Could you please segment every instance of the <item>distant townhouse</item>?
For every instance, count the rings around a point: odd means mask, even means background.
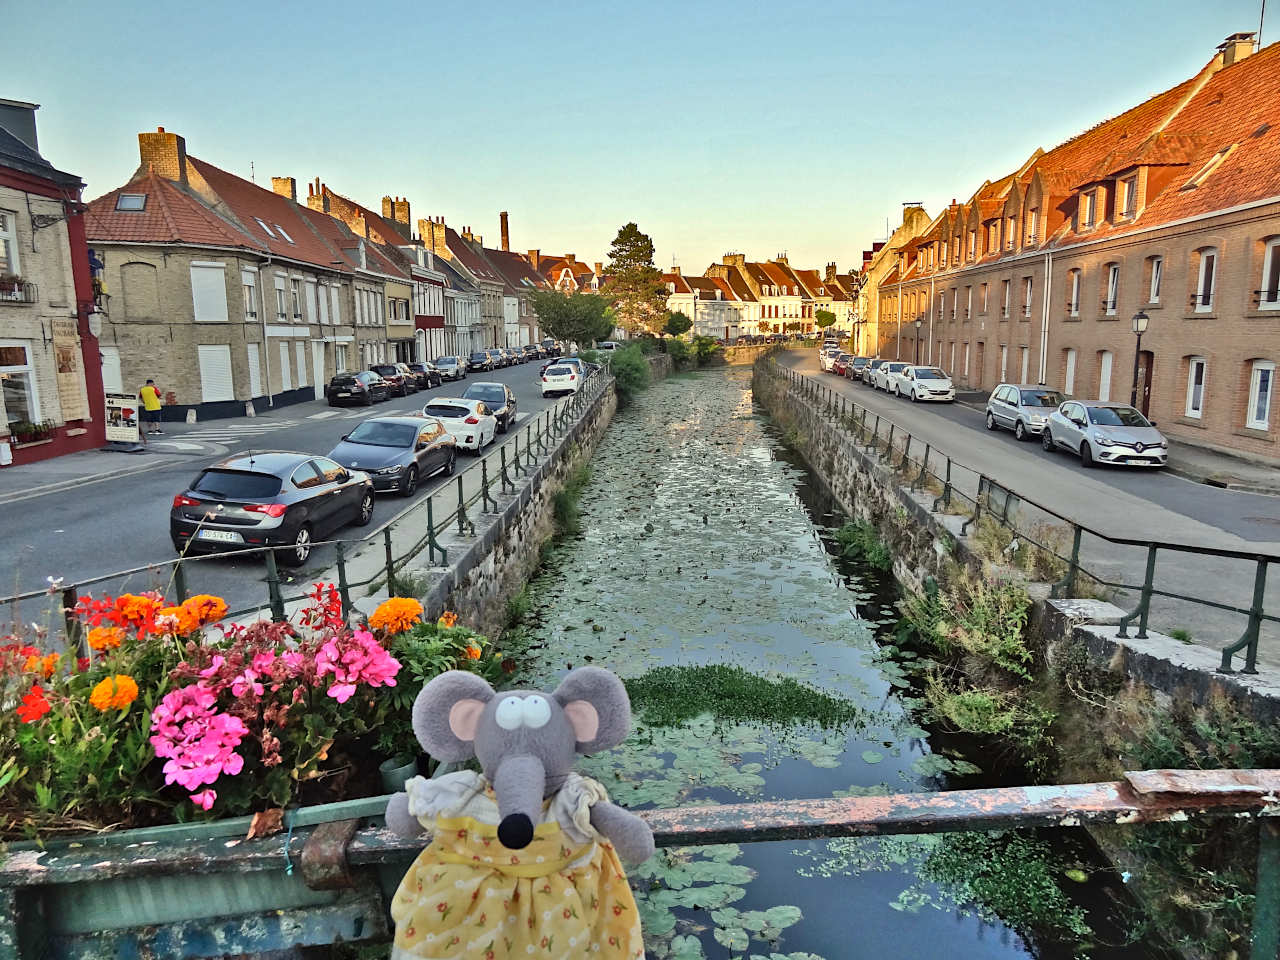
[[[481,296],[478,284],[467,278],[459,268],[446,258],[437,258],[434,263],[445,279],[444,290],[445,349],[441,355],[467,355],[475,349],[482,349],[484,335],[482,329]]]
[[[661,277],[669,292],[667,308],[670,312],[681,312],[693,322],[691,334],[732,339],[743,334],[743,303],[724,279],[715,277],[700,277],[684,276],[679,267],[675,267]]]
[[[0,469],[102,445],[104,441],[104,400],[98,342],[102,318],[96,309],[81,201],[81,178],[55,168],[39,153],[34,103],[0,99]]]
[[[508,346],[522,346],[538,342],[540,335],[532,294],[549,286],[544,277],[533,269],[532,264],[523,256],[510,250],[508,213],[503,211],[500,215],[501,249],[482,248],[481,252],[487,260],[504,279],[504,320]]]
[[[885,242],[875,242],[871,251],[865,252],[857,305],[858,320],[854,332],[854,349],[859,355],[884,356],[885,343],[893,343],[896,356],[899,327],[898,322],[899,264],[904,246],[928,227],[931,219],[918,204],[904,207],[902,223]]]
[[[528,250],[528,259],[533,269],[543,276],[553,289],[566,293],[582,292],[597,293],[603,280],[603,262],[596,262],[594,268],[576,259],[572,252],[559,256],[543,255],[540,250]]]
[[[448,226],[442,216],[418,221],[423,244],[438,257],[449,261],[450,265],[479,291],[481,312],[480,322],[470,328],[470,341],[468,351],[505,344],[505,322],[503,310],[504,279],[485,259],[479,251],[483,239],[473,234],[468,227],[460,234]]]
[[[919,230],[905,229],[887,271],[901,332],[890,354],[910,359],[917,351],[970,388],[989,389],[1003,379],[1045,384],[1077,397],[1133,401],[1172,437],[1280,463],[1275,378],[1280,355],[1280,113],[1280,43],[1255,52],[1252,33],[1231,35],[1197,75],[1047,151],[1036,150],[1017,170],[982,185],[965,203],[954,203]],[[1140,352],[1134,326],[1145,326]]]

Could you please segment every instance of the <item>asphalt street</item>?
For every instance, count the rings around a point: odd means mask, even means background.
[[[151,450],[165,459],[153,469],[0,504],[0,596],[44,588],[47,577],[62,577],[68,585],[116,571],[172,560],[175,555],[169,537],[168,520],[171,501],[203,467],[224,457],[254,450],[289,450],[326,455],[362,418],[415,411],[433,397],[459,396],[466,387],[480,380],[506,382],[515,393],[520,427],[553,402],[540,397],[537,361],[482,374],[365,408],[332,408],[320,400],[261,412],[257,417],[164,425],[164,436],[151,438]],[[265,568],[260,560],[220,557],[189,565],[188,588],[191,593],[211,593],[224,597],[233,608],[261,601],[266,595]],[[345,538],[367,537],[445,483],[442,478],[424,480],[413,498],[380,494],[370,528],[347,527],[335,535]],[[167,588],[168,570],[138,572],[126,578],[92,587],[96,592]],[[294,583],[308,584],[308,577],[334,564],[334,547],[319,546],[303,569],[280,571]],[[512,442],[518,431],[511,430],[492,447]],[[473,460],[465,453],[458,458],[460,471]],[[32,600],[28,615],[35,615],[43,605]]]

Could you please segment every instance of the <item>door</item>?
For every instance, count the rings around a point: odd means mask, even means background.
[[[998,422],[1005,426],[1012,427],[1016,419],[1019,401],[1019,393],[1013,386],[1006,386],[997,391],[992,406],[992,412]]]
[[[119,348],[116,346],[100,345],[103,386],[104,392],[111,393],[124,393],[120,362]]]
[[[980,386],[983,380],[983,374],[985,354],[985,342],[980,341],[976,345],[976,354],[975,371],[970,383],[971,386],[976,385]]]
[[[297,362],[297,366],[298,388],[304,388],[307,386],[307,368],[306,345],[304,341],[297,341],[295,345]]]
[[[1067,422],[1060,427],[1065,434],[1062,438],[1064,445],[1077,452],[1084,437],[1084,427],[1077,422],[1083,422],[1085,417],[1084,408],[1078,404],[1068,404],[1062,412]],[[1055,429],[1055,438],[1058,431]]]
[[[318,400],[324,399],[326,382],[325,373],[325,344],[321,341],[312,341],[312,355],[314,398]]]
[[[1136,385],[1137,401],[1137,406],[1144,416],[1148,416],[1154,360],[1153,351],[1141,351],[1138,356],[1138,365]]]

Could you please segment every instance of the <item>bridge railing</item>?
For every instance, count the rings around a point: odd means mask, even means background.
[[[1128,591],[1136,595],[1137,603],[1120,618],[1118,636],[1127,637],[1136,626],[1135,638],[1147,638],[1153,599],[1160,598],[1233,614],[1245,619],[1241,636],[1221,649],[1220,672],[1232,674],[1235,655],[1243,653],[1242,673],[1256,674],[1262,624],[1280,624],[1280,618],[1265,608],[1268,566],[1280,562],[1280,555],[1263,551],[1234,550],[1182,542],[1116,536],[1052,508],[992,477],[989,473],[913,437],[910,429],[834,390],[828,384],[768,358],[764,367],[771,375],[785,379],[795,395],[855,436],[868,453],[875,453],[912,489],[933,488],[937,493],[932,509],[969,515],[961,527],[962,535],[985,517],[1015,533],[1017,539],[1052,557],[1061,574],[1051,588],[1054,597],[1071,597],[1087,581],[1096,587]],[[1233,579],[1252,581],[1252,599],[1247,607],[1214,597],[1179,592],[1158,583],[1158,560],[1194,558],[1204,563],[1214,560],[1234,564]],[[1139,551],[1145,568],[1142,582],[1134,583],[1081,561],[1084,538]],[[1061,542],[1055,542],[1047,523],[1026,523],[1021,516],[1027,507],[1067,532]]]
[[[46,847],[15,843],[0,866],[0,960],[25,960],[29,957],[150,956],[193,957],[206,955],[211,942],[223,953],[238,954],[390,937],[387,907],[399,878],[426,843],[392,833],[379,823],[389,798],[383,796],[288,811],[281,834],[243,840],[249,817],[207,825],[197,838],[190,824],[50,842]],[[1259,832],[1250,960],[1276,960],[1280,943],[1280,770],[1158,770],[1126,773],[1120,781],[734,804],[641,811],[660,848],[836,837],[866,837],[1016,829],[1074,829],[1089,825],[1140,825],[1217,819],[1252,820]],[[160,921],[140,926],[73,934],[53,928],[52,906],[76,899],[76,885],[129,884],[191,873],[226,875],[234,885],[259,877],[295,891],[284,908],[255,902],[255,915]],[[332,893],[308,902],[306,889]],[[224,825],[224,833],[211,835],[207,829]]]
[[[368,537],[313,541],[312,549],[331,546],[335,549],[335,578],[346,616],[352,611],[351,591],[384,583],[393,597],[403,587],[397,577],[411,560],[427,551],[429,563],[447,565],[449,549],[441,542],[452,530],[465,537],[475,535],[474,516],[497,507],[496,495],[515,491],[517,483],[540,465],[562,437],[569,434],[612,384],[613,379],[607,365],[588,378],[579,392],[563,398],[516,429],[512,441],[484,455]],[[286,595],[277,560],[281,547],[250,547],[204,555],[182,554],[172,560],[147,564],[0,598],[0,624],[42,623],[65,630],[68,641],[80,642],[81,626],[72,613],[79,597],[96,589],[110,591],[156,589],[178,603],[198,593],[202,566],[230,559],[262,560],[266,569],[264,601],[228,612],[228,622],[268,610],[276,620],[284,620],[286,604],[304,601],[308,594]],[[380,535],[382,550],[376,561],[358,561],[351,556],[356,549],[373,544]]]

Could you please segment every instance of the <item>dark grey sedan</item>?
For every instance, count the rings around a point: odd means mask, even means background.
[[[269,546],[283,547],[277,555],[281,563],[299,567],[310,557],[313,542],[348,524],[367,525],[373,517],[374,484],[366,473],[347,469],[330,458],[290,452],[257,452],[227,458],[204,469],[183,492],[173,498],[170,519],[171,540],[179,553],[201,553]]]
[[[505,434],[515,422],[517,414],[517,399],[509,387],[500,382],[477,382],[468,387],[462,395],[463,399],[482,400],[497,421],[497,429]]]
[[[369,474],[377,492],[396,492],[406,497],[414,494],[421,479],[437,473],[452,474],[456,461],[455,441],[438,419],[416,416],[373,418],[362,422],[331,451],[329,457],[351,470],[361,470]]]

